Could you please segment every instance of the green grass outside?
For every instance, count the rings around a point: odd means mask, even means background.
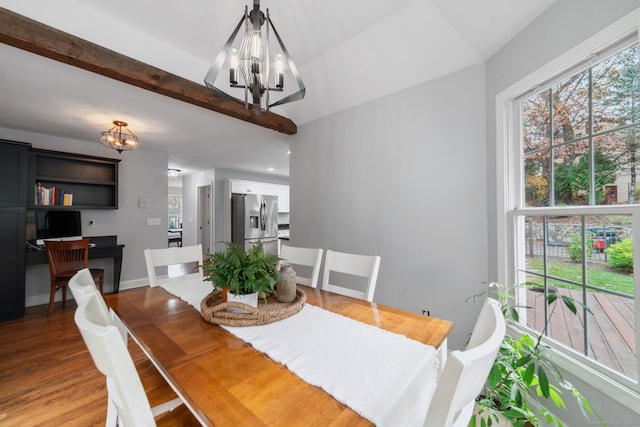
[[[634,296],[634,289],[633,276],[628,274],[620,273],[592,262],[587,264],[587,278],[588,284],[592,286],[624,293]],[[548,264],[548,275],[576,282],[582,282],[582,269],[581,264],[564,261],[550,261]],[[528,268],[539,273],[543,273],[543,260],[538,258],[527,258]],[[577,286],[556,280],[549,279],[549,284],[559,288],[576,289],[581,289]],[[541,286],[544,284],[543,278],[535,276],[529,275],[527,280]]]

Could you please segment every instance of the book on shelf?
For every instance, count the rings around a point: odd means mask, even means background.
[[[73,193],[68,193],[54,186],[48,187],[45,186],[41,183],[37,183],[35,187],[35,205],[40,206],[48,206],[52,205],[67,206],[72,206],[73,200]]]

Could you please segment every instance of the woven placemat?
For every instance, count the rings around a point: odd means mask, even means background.
[[[207,295],[201,302],[201,315],[203,319],[210,323],[228,326],[252,326],[268,324],[288,317],[296,313],[302,309],[306,301],[306,294],[301,290],[297,288],[295,299],[289,303],[284,303],[278,302],[274,294],[268,297],[266,303],[263,299],[259,299],[257,308],[238,302],[222,302],[222,292],[217,290]],[[243,309],[247,313],[230,312],[226,310],[230,307]]]

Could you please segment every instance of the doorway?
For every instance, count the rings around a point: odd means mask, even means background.
[[[212,235],[211,233],[212,229],[212,200],[211,196],[212,188],[210,184],[205,186],[199,186],[197,193],[197,220],[198,230],[197,243],[202,245],[203,253],[206,254],[212,253],[211,247]]]

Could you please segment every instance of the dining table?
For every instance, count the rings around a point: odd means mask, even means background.
[[[371,417],[367,417],[325,390],[332,388],[311,384],[292,371],[285,363],[277,361],[233,333],[233,329],[204,321],[195,304],[187,302],[188,298],[176,296],[165,287],[139,287],[104,296],[106,303],[127,328],[130,336],[143,350],[202,425],[221,426],[357,426],[372,425]],[[437,359],[434,366],[441,369],[446,357],[447,338],[453,327],[453,322],[373,302],[369,302],[298,284],[298,289],[306,295],[306,303],[313,314],[317,311],[329,312],[370,329],[379,330],[390,338],[397,336],[420,346],[433,349]],[[384,384],[368,392],[389,400],[397,392],[393,389],[385,390]],[[317,364],[320,374],[324,358],[312,363],[312,372]],[[341,344],[345,354],[353,350],[348,343]],[[430,377],[419,380],[427,383],[435,383],[435,378]],[[289,318],[296,323],[296,314]],[[304,342],[304,337],[299,335],[297,339]],[[362,346],[354,341],[352,346]]]

